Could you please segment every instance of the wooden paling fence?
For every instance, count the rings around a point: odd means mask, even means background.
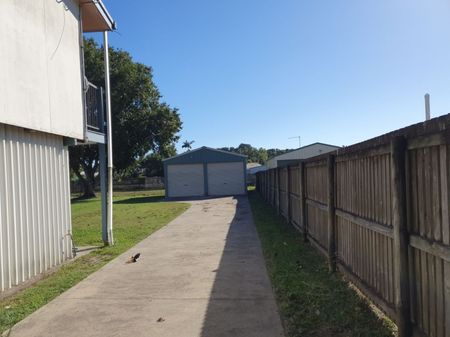
[[[450,114],[418,124],[324,155],[305,160],[296,165],[281,167],[257,174],[257,189],[264,199],[270,204],[312,244],[328,258],[330,271],[340,270],[369,298],[397,323],[400,336],[425,336],[450,337],[450,218],[449,209],[450,187]]]

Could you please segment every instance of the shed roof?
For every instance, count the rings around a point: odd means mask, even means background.
[[[186,152],[170,158],[165,159],[162,161],[166,164],[185,164],[192,163],[215,162],[225,162],[246,161],[247,156],[239,154],[211,148],[205,146]]]

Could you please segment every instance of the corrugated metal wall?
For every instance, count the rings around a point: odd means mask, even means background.
[[[0,124],[0,283],[0,291],[6,290],[58,264],[72,257],[70,199],[68,149],[64,146],[62,137],[40,132],[33,132],[25,131],[21,128]]]

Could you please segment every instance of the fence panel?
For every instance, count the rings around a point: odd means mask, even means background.
[[[272,170],[270,173],[270,202],[272,206],[276,208],[277,206],[277,194],[278,196],[277,187],[277,181],[276,170]]]
[[[368,154],[361,156],[338,156],[336,160],[336,241],[338,261],[346,271],[361,281],[378,299],[379,304],[383,306],[386,311],[393,310],[395,295],[394,285],[392,216],[390,184],[391,180],[390,167],[390,153],[385,151],[376,151],[376,155]]]
[[[280,187],[279,191],[280,213],[285,219],[289,220],[288,211],[289,211],[288,200],[288,181],[287,183],[288,173],[287,168],[285,169],[280,169],[279,172],[279,181]]]
[[[301,229],[301,207],[300,202],[301,204],[300,193],[301,193],[300,188],[300,170],[298,166],[293,166],[288,168],[289,172],[289,176],[290,196],[289,194],[290,212],[289,216],[291,222],[296,228]]]
[[[258,190],[289,222],[302,231],[318,249],[328,257],[331,265],[336,257],[339,269],[371,299],[399,324],[399,336],[427,336],[446,337],[450,336],[450,145],[450,114],[424,123],[420,123],[335,152],[328,163],[324,155],[310,159],[284,169],[274,169],[259,173]],[[328,199],[332,202],[329,208]]]
[[[408,229],[410,233],[410,264],[411,296],[412,308],[411,317],[418,331],[427,335],[440,337],[450,335],[450,253],[448,248],[450,243],[449,224],[449,163],[450,153],[448,144],[425,147],[408,150],[409,176],[409,214]]]
[[[389,152],[383,154],[366,156],[354,158],[355,157],[346,158],[346,156],[336,158],[336,188],[337,192],[336,201],[336,208],[349,214],[373,221],[381,225],[392,226],[391,183]]]
[[[327,250],[328,240],[327,209],[327,193],[328,189],[327,182],[327,166],[326,160],[321,160],[319,161],[310,162],[305,165],[306,197],[306,214],[308,230],[308,234],[320,248]]]

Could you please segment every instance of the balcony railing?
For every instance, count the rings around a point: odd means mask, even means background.
[[[103,89],[100,87],[98,87],[87,81],[86,101],[85,99],[86,109],[86,117],[87,127],[88,131],[92,131],[100,133],[105,133],[105,123],[103,95]]]

